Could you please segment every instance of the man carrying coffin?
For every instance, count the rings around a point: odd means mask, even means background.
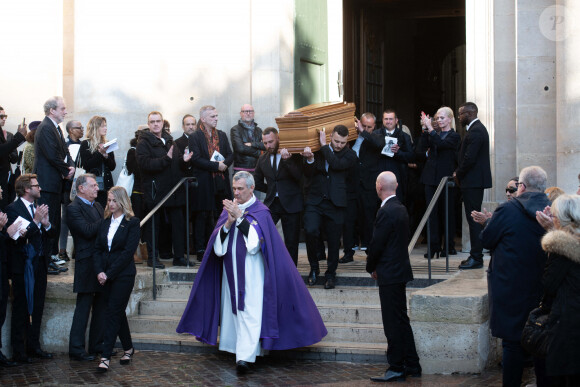
[[[249,366],[263,350],[282,350],[307,346],[320,341],[327,333],[320,315],[273,222],[268,208],[254,197],[254,180],[251,174],[242,170],[233,176],[234,201],[223,200],[224,209],[211,236],[185,310],[177,329],[177,333],[190,333],[199,340],[212,345],[217,344],[219,324],[219,349],[236,354],[237,372],[243,374],[249,370]]]

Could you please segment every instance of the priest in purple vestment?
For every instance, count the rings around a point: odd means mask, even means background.
[[[219,349],[236,354],[236,368],[239,373],[248,372],[250,363],[265,350],[283,350],[307,346],[319,342],[327,333],[324,323],[273,222],[268,208],[255,198],[254,193],[254,178],[249,172],[241,171],[234,175],[232,187],[235,200],[223,200],[224,209],[211,236],[202,262],[193,285],[189,300],[177,329],[177,333],[189,333],[201,341],[213,345],[217,345],[219,325]]]

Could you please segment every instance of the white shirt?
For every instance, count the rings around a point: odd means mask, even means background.
[[[115,219],[113,215],[111,215],[111,221],[107,237],[108,241],[108,245],[109,251],[110,251],[113,238],[122,221],[124,217],[124,213],[122,215]]]
[[[480,119],[476,118],[474,120],[469,123],[466,127],[466,131],[468,131],[472,124]]]
[[[381,207],[384,206],[385,203],[390,199],[394,197],[396,197],[396,195],[392,195],[390,196],[389,196],[382,201],[381,206]]]

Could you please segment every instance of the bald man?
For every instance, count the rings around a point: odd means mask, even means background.
[[[255,111],[252,105],[244,104],[240,110],[240,119],[237,125],[233,126],[230,132],[230,136],[232,144],[234,157],[234,171],[246,171],[253,173],[259,157],[262,151],[265,151],[265,147],[262,141],[262,130],[254,120]]]
[[[415,346],[414,337],[407,313],[406,298],[406,283],[413,280],[413,276],[406,243],[409,239],[409,220],[406,208],[396,196],[396,192],[398,184],[395,176],[391,171],[381,172],[376,181],[376,188],[377,194],[382,203],[376,217],[372,238],[368,247],[366,269],[374,279],[378,281],[384,331],[388,341],[387,356],[389,367],[384,374],[377,377],[371,377],[372,381],[381,382],[404,381],[407,375],[419,377],[422,372]]]

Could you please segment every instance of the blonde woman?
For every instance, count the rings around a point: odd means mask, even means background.
[[[113,151],[107,154],[107,149],[102,145],[107,142],[106,136],[107,132],[107,122],[105,117],[99,116],[93,116],[89,121],[86,128],[86,140],[82,140],[79,152],[81,165],[87,172],[95,175],[99,184],[99,192],[96,200],[104,207],[107,205],[107,191],[114,185],[111,172],[115,169],[116,165]]]
[[[107,204],[104,214],[105,218],[100,227],[96,238],[94,260],[95,270],[100,285],[104,287],[103,292],[106,304],[103,350],[97,372],[104,372],[108,370],[114,345],[118,336],[123,347],[124,353],[120,360],[121,365],[130,364],[134,351],[128,323],[125,311],[129,301],[135,281],[136,271],[133,255],[138,245],[140,237],[140,230],[139,219],[134,216],[129,197],[123,187],[114,186],[109,191],[107,197]]]

